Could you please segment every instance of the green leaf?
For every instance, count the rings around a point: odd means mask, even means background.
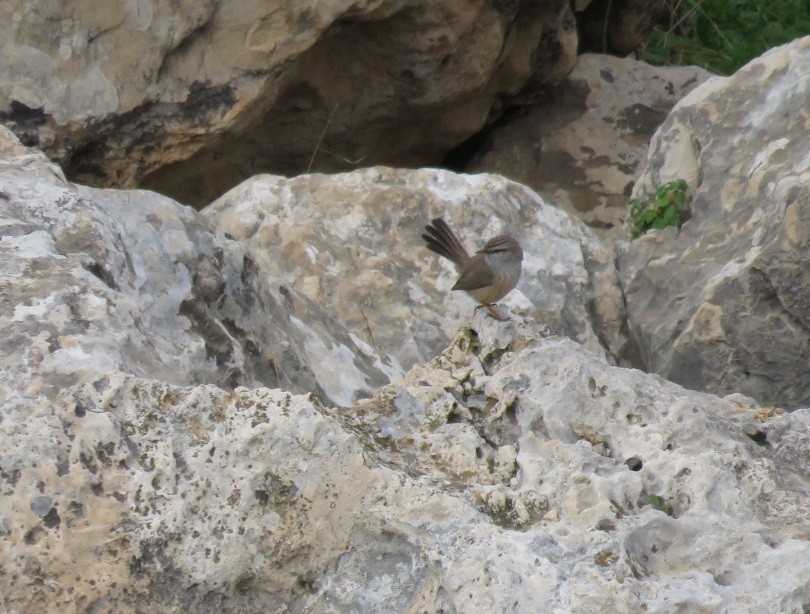
[[[721,74],[729,74],[772,47],[783,44],[810,33],[810,2],[805,0],[698,0],[665,0],[665,10],[649,36],[646,45],[639,53],[641,58],[653,63],[682,65],[697,64]]]
[[[675,180],[658,187],[651,198],[644,200],[634,198],[629,201],[630,215],[633,226],[630,235],[631,239],[637,238],[650,229],[661,229],[670,226],[680,227],[682,222],[678,214],[677,205],[683,205],[686,201],[686,193],[687,185],[684,180]]]
[[[660,497],[656,495],[652,494],[649,497],[649,503],[653,508],[663,512],[668,515],[673,516],[673,511],[670,505],[669,505]]]

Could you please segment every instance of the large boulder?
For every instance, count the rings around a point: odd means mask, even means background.
[[[645,162],[651,138],[677,101],[712,75],[698,67],[657,67],[629,58],[618,58],[606,55],[584,54],[579,57],[575,68],[560,85],[549,90],[547,96],[493,128],[482,147],[465,167],[467,171],[497,173],[523,183],[538,192],[545,200],[584,220],[598,236],[609,244],[626,235],[627,203],[638,174]]]
[[[88,188],[66,182],[59,168],[40,153],[22,146],[8,130],[0,126],[0,209],[3,218],[0,267],[4,278],[0,319],[0,364],[10,378],[21,369],[41,374],[37,388],[44,394],[56,393],[65,381],[102,376],[113,369],[178,385],[209,383],[219,386],[256,385],[282,386],[291,391],[316,393],[325,403],[347,406],[401,372],[386,366],[367,345],[360,343],[323,310],[259,268],[242,246],[217,234],[197,212],[152,192]]]
[[[369,612],[706,611],[801,611],[809,607],[810,505],[807,410],[774,417],[743,397],[720,398],[689,391],[639,371],[614,368],[568,339],[544,338],[538,325],[519,319],[500,324],[482,314],[464,324],[447,352],[348,411],[332,410],[309,397],[261,388],[180,387],[111,370],[99,378],[66,378],[53,396],[38,387],[44,374],[29,372],[22,378],[0,377],[4,405],[2,437],[3,496],[0,500],[0,591],[5,610],[69,610],[222,612],[357,611]]]
[[[619,266],[628,309],[629,325],[648,368],[690,388],[720,393],[740,391],[768,404],[792,407],[810,404],[810,153],[810,79],[810,36],[765,53],[729,78],[713,78],[680,101],[653,138],[647,164],[633,193],[638,198],[649,198],[657,187],[675,179],[684,179],[689,187],[688,219],[679,232],[673,228],[649,233],[620,250]]]
[[[536,2],[472,2],[456,0],[391,0],[314,2],[301,0],[203,0],[195,2],[135,1],[111,6],[103,2],[40,0],[34,3],[0,2],[0,37],[3,59],[0,65],[0,121],[9,122],[28,145],[38,145],[65,168],[69,178],[96,186],[151,187],[199,206],[257,172],[300,173],[308,169],[333,170],[380,163],[412,166],[438,162],[446,151],[479,130],[494,111],[529,83],[559,82],[574,64],[577,50],[576,22],[569,3],[555,0]]]
[[[722,398],[681,388],[655,375],[609,366],[598,343],[594,352],[518,314],[501,323],[481,312],[458,323],[447,350],[415,365],[404,377],[348,323],[348,306],[317,295],[318,283],[295,285],[269,271],[314,265],[341,293],[340,274],[362,287],[381,284],[360,308],[370,315],[397,308],[401,336],[412,312],[436,315],[442,335],[451,327],[440,300],[453,278],[448,267],[419,249],[418,226],[433,213],[445,212],[468,242],[508,225],[525,231],[529,274],[512,307],[534,314],[533,284],[549,283],[550,302],[596,290],[589,233],[525,188],[496,177],[376,169],[335,178],[312,177],[282,184],[264,177],[249,184],[269,205],[241,198],[217,220],[149,192],[100,190],[67,183],[56,165],[0,129],[1,301],[0,422],[0,606],[4,611],[365,612],[707,611],[799,611],[810,608],[810,486],[810,412],[761,408],[740,394]],[[298,225],[331,229],[327,243],[293,242],[276,256],[260,254],[296,225],[282,223],[291,204],[303,207]],[[588,332],[581,305],[558,304],[573,315],[551,323]],[[256,229],[237,239],[226,236],[227,211],[237,219],[241,205],[241,227]],[[301,204],[315,197],[333,217],[331,227]],[[417,259],[424,276],[386,278],[380,271],[404,272]],[[338,209],[351,196],[365,202],[370,214]],[[383,297],[403,286],[419,298]],[[397,207],[410,199],[421,207]]]
[[[324,309],[391,363],[406,369],[429,359],[447,345],[459,315],[471,313],[476,303],[463,293],[449,291],[458,276],[454,266],[426,249],[420,236],[427,221],[442,215],[472,252],[483,247],[486,240],[504,232],[516,235],[525,253],[522,280],[504,302],[514,311],[533,315],[559,333],[576,339],[593,351],[617,355],[624,351],[623,305],[615,277],[614,257],[583,224],[548,204],[526,187],[496,175],[465,175],[434,169],[405,170],[377,167],[334,175],[307,175],[291,178],[263,175],[248,179],[203,210],[212,225],[247,248],[263,273],[280,276],[288,285]]]

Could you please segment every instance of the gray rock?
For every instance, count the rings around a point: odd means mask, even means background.
[[[407,369],[436,355],[450,340],[457,316],[472,312],[476,304],[465,294],[449,291],[458,276],[452,265],[426,249],[420,237],[426,223],[436,216],[444,216],[470,250],[481,249],[487,239],[506,231],[517,236],[525,252],[522,281],[504,301],[512,311],[531,314],[560,334],[569,335],[594,351],[618,354],[623,348],[623,303],[616,283],[613,256],[581,223],[550,206],[528,188],[495,175],[462,175],[435,169],[401,170],[378,167],[335,175],[306,175],[293,178],[262,175],[245,181],[202,211],[215,227],[246,246],[263,273],[281,277],[285,283],[324,309],[391,363]]]
[[[768,52],[728,78],[714,78],[700,86],[680,102],[656,134],[650,148],[649,161],[633,194],[643,198],[668,181],[682,178],[689,184],[691,217],[681,228],[652,232],[626,246],[620,253],[619,264],[631,328],[648,368],[690,388],[720,393],[739,391],[766,403],[790,408],[810,404],[810,164],[810,106],[810,36]]]
[[[687,390],[640,371],[613,368],[572,341],[546,335],[537,324],[517,318],[502,324],[480,314],[464,323],[447,352],[346,412],[280,390],[177,386],[120,373],[65,385],[53,399],[29,391],[24,399],[17,384],[2,378],[4,495],[0,504],[3,573],[0,582],[4,608],[254,612],[567,611],[801,611],[808,606],[810,519],[809,457],[792,454],[791,447],[806,444],[808,409],[763,423],[764,445],[745,434],[759,413],[754,402],[737,395],[723,399]],[[33,497],[50,497],[53,511],[42,517],[28,509]],[[634,472],[623,461],[632,455],[642,463]]]
[[[0,77],[0,121],[10,122],[26,144],[42,148],[65,167],[71,179],[100,187],[148,187],[201,207],[245,178],[260,172],[299,173],[312,170],[340,170],[373,164],[416,165],[439,162],[445,153],[479,130],[496,107],[530,83],[560,81],[577,61],[576,19],[568,2],[460,2],[456,0],[329,0],[204,0],[188,3],[134,1],[112,5],[103,0],[39,0],[33,3],[0,2],[0,40],[4,41]]]
[[[657,67],[632,59],[593,54],[579,55],[576,67],[560,85],[550,90],[546,98],[493,129],[487,144],[467,167],[469,171],[498,173],[525,184],[538,192],[546,201],[582,219],[607,245],[626,235],[627,205],[634,182],[645,161],[651,137],[677,101],[712,75],[698,67]]]
[[[151,192],[99,190],[67,183],[58,167],[0,127],[0,609],[5,611],[364,612],[801,612],[810,609],[810,409],[763,407],[739,393],[720,398],[607,362],[623,349],[622,308],[612,258],[587,229],[522,186],[495,176],[375,168],[333,177],[255,177],[201,215]],[[453,269],[420,246],[420,226],[437,213],[445,215],[470,247],[505,229],[519,232],[527,253],[525,279],[509,299],[510,321],[496,322],[450,291]],[[749,243],[754,257],[784,264],[766,270],[778,280],[806,274],[806,261],[791,254],[807,245],[800,206],[809,160],[785,134],[749,181],[782,227],[755,211],[731,229],[760,224]],[[802,92],[779,84],[807,63],[804,41],[773,53],[749,69],[777,92],[758,107],[741,107],[766,127],[777,120],[764,111]],[[662,253],[645,265],[662,280],[653,301],[679,286]],[[685,234],[710,205],[696,196],[691,220],[681,233],[705,251],[723,219],[704,237]],[[807,285],[788,280],[778,287],[784,305],[801,304]],[[722,80],[703,85],[711,107],[731,97]],[[674,230],[637,240],[629,250],[659,248]],[[698,157],[707,171],[720,163],[706,146]],[[675,144],[660,155],[672,161],[689,148]],[[703,270],[682,255],[695,284]],[[718,152],[734,163],[721,130]],[[742,92],[756,94],[741,72]]]
[[[254,261],[237,243],[215,234],[200,214],[161,195],[143,191],[100,190],[66,183],[58,167],[33,150],[22,147],[10,132],[0,126],[0,208],[3,220],[2,271],[9,281],[2,289],[0,361],[7,375],[42,372],[38,386],[45,386],[50,396],[77,378],[99,377],[117,370],[178,385],[208,383],[229,388],[240,384],[281,386],[289,390],[315,392],[325,401],[345,407],[390,380],[385,371],[392,372],[366,345],[360,346],[329,315],[275,278],[259,273]]]

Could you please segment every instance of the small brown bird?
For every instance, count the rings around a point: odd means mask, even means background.
[[[500,235],[490,239],[482,249],[470,256],[456,235],[442,218],[435,218],[430,225],[425,226],[426,233],[421,235],[428,249],[454,262],[460,277],[452,289],[465,291],[475,300],[487,308],[492,316],[500,322],[508,319],[500,314],[493,304],[515,288],[522,272],[523,251],[518,242],[510,235]]]

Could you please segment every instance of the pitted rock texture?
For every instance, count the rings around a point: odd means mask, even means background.
[[[810,606],[810,407],[788,412],[735,393],[723,398],[670,383],[658,375],[609,365],[610,354],[623,347],[622,308],[611,257],[583,224],[548,206],[529,189],[499,177],[376,168],[330,177],[254,177],[203,214],[146,191],[100,190],[68,183],[57,166],[0,129],[0,610],[50,612],[524,612],[807,612]],[[759,317],[767,305],[802,306],[806,260],[807,157],[798,98],[806,94],[807,41],[768,54],[730,80],[709,81],[687,98],[658,136],[646,177],[650,185],[686,168],[690,185],[714,190],[692,200],[692,218],[680,233],[715,277],[705,278],[689,256],[668,253],[675,230],[649,234],[621,255],[625,266],[641,253],[648,258],[627,283],[631,291],[648,272],[663,280],[647,300],[678,300],[679,278],[665,264],[680,258],[694,282],[713,292],[750,261],[736,256],[717,269],[709,257],[753,223],[747,253],[770,282],[777,300],[755,302],[745,315],[767,335],[792,322],[787,315]],[[471,248],[503,230],[515,231],[528,250],[524,279],[508,302],[509,322],[495,322],[463,295],[449,293],[455,272],[420,244],[421,226],[434,215],[444,215]],[[760,138],[754,166],[746,167],[740,118],[774,130],[775,141]],[[711,230],[698,235],[689,225],[714,214],[712,195],[738,218],[715,217]],[[724,88],[734,80],[755,105],[747,106]],[[794,348],[772,335],[773,353]],[[729,165],[725,184],[716,179],[720,163]],[[445,335],[449,343],[438,356],[429,354]],[[768,95],[753,86],[754,75],[772,91]],[[767,210],[751,209],[754,196]]]
[[[810,36],[765,53],[729,78],[713,78],[680,101],[653,139],[647,165],[633,194],[641,199],[654,193],[656,187],[675,179],[685,179],[689,187],[688,219],[678,233],[674,228],[651,232],[621,249],[619,263],[627,304],[630,327],[649,369],[690,388],[720,393],[740,391],[764,403],[791,408],[810,404],[810,164]]]
[[[656,376],[613,367],[572,341],[550,336],[531,320],[498,323],[480,313],[465,323],[447,351],[349,410],[336,410],[281,390],[175,386],[114,371],[100,377],[67,381],[54,397],[33,389],[42,374],[27,373],[22,380],[0,375],[3,399],[0,592],[4,609],[222,612],[366,612],[709,611],[801,611],[809,606],[810,504],[807,409],[757,422],[761,409],[739,394],[724,399],[683,389]]]
[[[549,205],[527,187],[495,175],[464,175],[435,169],[403,170],[379,167],[335,175],[306,175],[294,178],[264,175],[251,178],[202,211],[216,228],[246,246],[263,273],[281,276],[285,283],[335,317],[389,362],[407,369],[436,355],[450,340],[457,316],[469,314],[477,304],[466,294],[449,290],[459,276],[452,264],[426,249],[420,235],[431,218],[443,216],[472,253],[482,248],[486,240],[504,232],[514,234],[524,249],[523,274],[517,288],[501,302],[514,311],[533,315],[559,334],[569,335],[592,350],[616,355],[624,351],[623,304],[616,282],[613,256],[582,223]]]
[[[38,152],[22,146],[9,130],[0,127],[0,211],[3,218],[0,267],[3,278],[0,318],[0,364],[9,377],[23,368],[39,374],[37,391],[50,395],[75,378],[97,377],[113,369],[178,385],[208,383],[230,388],[240,384],[283,386],[291,391],[310,391],[332,404],[347,406],[389,380],[393,370],[322,310],[274,277],[259,272],[253,259],[237,243],[215,234],[206,219],[190,208],[151,192],[95,189],[68,183],[58,167]]]
[[[584,220],[594,232],[609,245],[626,235],[627,205],[633,185],[646,160],[650,139],[677,101],[712,75],[697,67],[656,67],[631,59],[584,53],[578,59],[577,66],[559,86],[550,90],[544,99],[510,118],[492,130],[485,145],[466,167],[468,171],[497,173],[525,184],[538,192],[545,200]]]
[[[513,96],[525,88],[561,80],[574,65],[577,51],[576,21],[569,2],[470,2],[466,0],[390,0],[313,2],[306,0],[204,0],[182,4],[163,0],[139,0],[110,7],[107,2],[41,0],[35,3],[0,3],[0,31],[4,60],[0,65],[0,120],[11,124],[27,145],[38,146],[63,166],[71,179],[102,187],[149,187],[200,207],[246,177],[262,172],[299,173],[311,170],[339,170],[375,164],[420,165],[439,162],[446,151],[472,135]]]

